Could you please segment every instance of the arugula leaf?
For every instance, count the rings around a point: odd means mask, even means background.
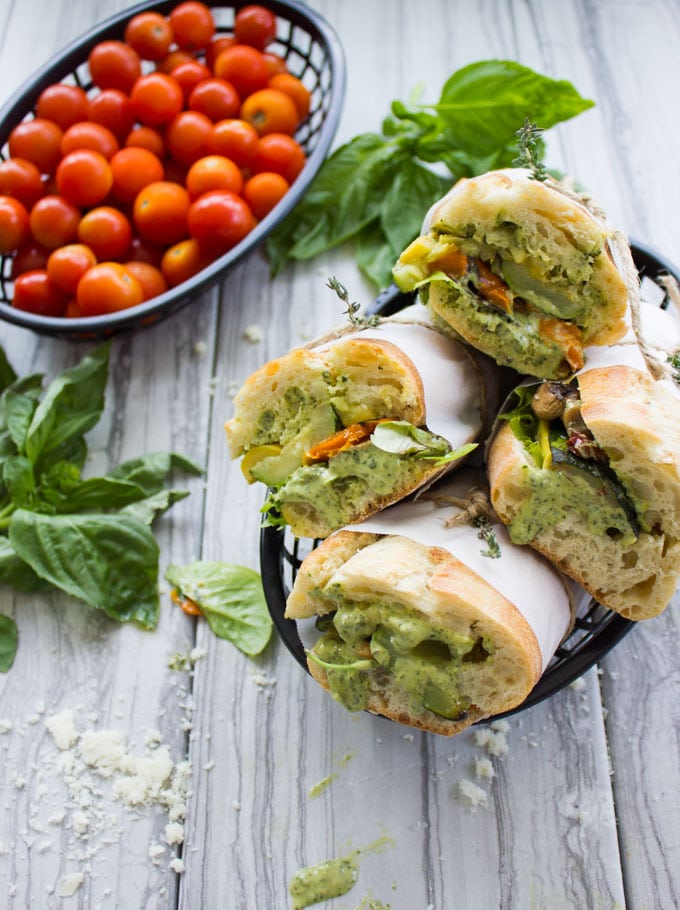
[[[158,575],[159,548],[148,526],[136,516],[128,514],[46,515],[19,508],[12,516],[9,526],[9,541],[16,553],[38,576],[64,592],[104,611],[108,616],[119,621],[135,621],[149,630],[156,626],[159,612]]]
[[[204,614],[212,630],[218,637],[228,640],[247,655],[252,657],[262,652],[270,640],[273,624],[266,603],[260,575],[253,570],[246,567],[219,562],[198,561],[184,566],[172,564],[166,569],[165,578],[182,596],[196,603]]]
[[[16,624],[12,618],[0,613],[0,672],[6,672],[10,669],[17,651],[18,641],[18,632]]]
[[[323,165],[304,198],[265,242],[272,276],[276,276],[287,262],[308,260],[347,241],[355,240],[358,266],[379,288],[391,283],[391,269],[398,255],[418,234],[427,209],[460,177],[477,175],[494,168],[512,166],[518,154],[518,131],[527,118],[544,130],[593,106],[593,101],[582,98],[570,82],[551,79],[513,61],[488,59],[461,68],[446,81],[437,104],[394,102],[382,125],[382,133],[360,134],[333,152]],[[541,137],[534,147],[538,164],[546,149]]]

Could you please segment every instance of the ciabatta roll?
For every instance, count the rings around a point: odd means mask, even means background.
[[[635,289],[625,275],[635,273],[627,244],[597,215],[551,179],[541,182],[522,169],[505,169],[458,181],[447,195],[428,212],[422,234],[401,255],[394,269],[395,282],[403,290],[420,289],[423,300],[468,343],[521,374],[545,378],[563,378],[584,365],[584,346],[613,343],[625,334],[628,306]]]
[[[303,560],[287,603],[286,616],[299,620],[298,629],[317,616],[317,639],[308,652],[308,666],[313,677],[349,710],[367,710],[403,724],[450,736],[479,720],[518,707],[537,682],[570,626],[570,601],[561,576],[531,549],[513,546],[501,524],[490,524],[500,556],[493,558],[490,543],[469,520],[448,526],[446,520],[462,513],[462,507],[421,499],[398,504],[362,523],[334,534]],[[448,481],[436,494],[447,497],[451,491]],[[460,495],[463,491],[459,484],[452,490]]]
[[[247,380],[234,399],[235,413],[225,428],[232,458],[243,457],[242,466],[249,480],[260,480],[272,489],[269,502],[276,519],[290,526],[295,536],[324,538],[337,529],[361,519],[405,497],[455,465],[479,435],[484,421],[484,399],[481,375],[467,349],[430,325],[385,320],[380,325],[343,335],[309,349],[298,349],[263,366]]]

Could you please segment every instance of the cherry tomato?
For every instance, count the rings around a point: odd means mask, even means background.
[[[37,242],[30,236],[24,245],[22,245],[12,258],[12,266],[11,275],[12,279],[25,272],[37,269],[44,269],[46,266],[50,251]]]
[[[74,123],[87,119],[88,98],[84,90],[79,86],[62,83],[56,83],[46,87],[40,95],[36,104],[36,116],[54,121],[63,131]]]
[[[242,100],[255,91],[266,88],[269,78],[268,69],[261,52],[254,48],[246,45],[234,45],[220,53],[215,61],[214,70],[215,76],[231,83],[234,87]]]
[[[165,179],[165,171],[162,163],[156,155],[144,148],[138,147],[128,147],[119,150],[112,158],[110,163],[112,174],[112,194],[118,202],[128,204],[133,203],[140,190],[151,183]]]
[[[198,160],[189,168],[185,183],[192,201],[207,192],[214,190],[226,190],[239,195],[243,188],[243,179],[240,168],[230,159],[217,155],[209,155]]]
[[[60,147],[62,156],[79,149],[90,149],[98,152],[108,159],[119,149],[119,143],[114,134],[106,127],[98,123],[84,121],[73,125],[63,134]]]
[[[194,51],[204,49],[208,46],[215,32],[215,25],[211,9],[206,5],[196,0],[187,0],[187,2],[180,3],[170,13],[168,18],[173,32],[174,40],[179,48]]]
[[[168,152],[178,161],[182,164],[189,165],[210,152],[213,129],[212,121],[204,115],[195,111],[180,111],[168,125],[165,136]]]
[[[143,299],[143,290],[137,278],[119,262],[101,262],[92,268],[84,275],[79,283],[76,298],[78,307],[82,316],[93,316],[116,312],[140,304]]]
[[[44,187],[39,169],[33,162],[20,158],[8,158],[7,160],[0,162],[0,194],[13,197],[17,199],[30,209],[35,202],[44,195]]]
[[[152,264],[136,260],[132,260],[125,263],[125,267],[138,281],[142,287],[143,297],[144,301],[151,299],[165,292],[168,288],[167,282],[160,269]]]
[[[260,136],[272,133],[283,133],[292,137],[298,124],[298,115],[296,105],[290,96],[276,89],[266,88],[253,93],[246,98],[241,107],[241,118],[250,123],[256,130]]]
[[[206,267],[213,259],[202,249],[198,241],[192,238],[183,240],[167,249],[162,258],[161,267],[162,272],[169,286],[174,287],[189,279]]]
[[[67,295],[74,295],[80,280],[85,273],[97,263],[96,256],[87,245],[75,243],[77,244],[68,244],[53,251],[48,258],[46,268],[48,276],[52,284]]]
[[[101,89],[115,88],[129,94],[137,79],[141,76],[141,64],[139,56],[131,46],[122,41],[114,40],[99,42],[89,54],[88,61],[91,77],[94,84]]]
[[[134,112],[138,120],[147,125],[158,126],[167,124],[179,113],[183,105],[183,96],[181,87],[171,76],[158,72],[153,72],[139,78],[132,89],[130,96]]]
[[[0,253],[7,254],[17,251],[29,236],[29,214],[26,208],[18,199],[8,196],[0,196]]]
[[[241,105],[240,98],[235,88],[228,82],[222,79],[214,78],[208,78],[197,84],[193,89],[188,98],[188,107],[192,110],[202,113],[212,121],[217,122],[223,119],[234,118],[238,117]]]
[[[250,5],[241,8],[235,15],[234,32],[236,41],[241,44],[250,45],[258,49],[262,50],[276,38],[276,18],[271,11],[259,5]]]
[[[213,71],[216,58],[222,51],[234,45],[235,40],[232,36],[220,35],[212,40],[207,47],[205,53],[205,63],[208,68]]]
[[[83,216],[78,225],[77,232],[78,241],[90,247],[99,261],[118,259],[127,254],[132,238],[132,230],[129,220],[121,211],[111,206],[101,206],[92,209]]]
[[[143,189],[136,197],[133,210],[133,217],[136,229],[144,239],[153,243],[168,245],[175,243],[187,236],[187,218],[190,202],[189,194],[183,186],[166,180],[153,183]]]
[[[66,308],[67,296],[52,284],[45,269],[38,269],[24,272],[15,279],[12,304],[15,308],[42,316],[63,316]]]
[[[144,148],[150,151],[160,159],[164,158],[165,152],[165,142],[163,136],[160,131],[153,127],[145,126],[137,126],[130,132],[125,141],[125,147],[137,147]]]
[[[195,86],[204,81],[210,78],[212,74],[210,69],[199,61],[192,59],[175,67],[172,72],[172,78],[178,82],[182,90],[185,101],[188,99]]]
[[[55,175],[58,192],[73,205],[85,208],[99,204],[107,197],[113,184],[113,174],[109,162],[101,153],[88,149],[79,149],[69,153],[60,161]]]
[[[108,128],[116,137],[119,142],[123,141],[132,128],[135,118],[128,95],[118,89],[103,89],[88,102],[87,119]]]
[[[29,218],[31,232],[35,240],[43,246],[51,250],[70,243],[76,239],[78,226],[81,216],[80,210],[61,196],[54,194],[49,194],[37,201],[31,210]]]
[[[256,224],[253,214],[245,201],[239,196],[231,192],[219,190],[206,193],[192,203],[187,216],[189,234],[196,239],[204,250],[217,254],[229,250],[242,240]]]
[[[288,95],[294,102],[297,112],[299,122],[307,117],[309,113],[311,105],[311,93],[301,80],[289,73],[284,72],[272,76],[269,81],[269,87],[283,92]]]
[[[256,218],[262,219],[272,210],[285,195],[289,188],[289,184],[282,175],[272,172],[262,172],[252,176],[245,183],[242,194]]]
[[[159,267],[165,250],[163,246],[151,243],[147,241],[135,234],[131,242],[127,255],[127,261],[145,262]]]
[[[9,136],[9,148],[10,156],[14,158],[22,158],[33,162],[43,174],[52,174],[61,156],[60,146],[63,134],[61,128],[51,120],[37,117],[32,120],[26,120],[14,127]]]
[[[256,151],[250,164],[253,173],[271,171],[281,174],[291,185],[305,165],[306,159],[304,151],[297,141],[288,135],[276,133],[271,133],[259,139]]]
[[[178,49],[172,51],[156,65],[157,71],[167,74],[171,74],[176,67],[184,63],[193,61],[195,58],[187,51]]]
[[[155,62],[161,60],[167,55],[173,40],[173,30],[167,19],[157,12],[143,12],[132,17],[127,23],[124,34],[125,41],[134,49],[141,59]]]
[[[287,64],[285,59],[276,54],[266,51],[263,54],[263,58],[267,67],[270,79],[275,75],[285,73],[287,72]]]
[[[240,119],[226,119],[215,124],[212,136],[212,148],[214,152],[230,159],[240,167],[244,168],[248,166],[252,160],[258,147],[259,139],[257,132],[251,125]]]

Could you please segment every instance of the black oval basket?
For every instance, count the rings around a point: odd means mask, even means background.
[[[586,598],[576,618],[573,630],[559,648],[545,672],[525,701],[515,709],[490,719],[512,715],[533,706],[564,688],[591,668],[631,630],[635,623],[604,607],[595,600]],[[307,669],[304,648],[298,634],[296,622],[284,617],[286,601],[302,559],[317,543],[313,541],[294,538],[287,529],[265,527],[260,532],[260,561],[263,584],[269,610],[278,633],[289,650],[303,668]],[[637,243],[631,243],[633,257],[641,278],[647,277],[653,280],[668,273],[680,282],[680,274],[674,266],[650,249]],[[413,294],[403,294],[394,285],[380,294],[369,309],[371,313],[387,316],[394,314],[414,301]],[[669,303],[665,298],[662,307]]]
[[[345,90],[345,69],[344,54],[336,33],[320,15],[298,0],[266,0],[265,5],[277,16],[277,38],[266,50],[284,57],[290,72],[302,80],[312,94],[310,113],[295,135],[307,155],[306,165],[283,199],[239,244],[216,260],[191,279],[155,298],[127,310],[95,317],[67,318],[40,316],[11,307],[13,282],[11,276],[12,260],[10,256],[0,256],[0,318],[36,332],[78,340],[109,336],[121,331],[139,328],[153,323],[175,312],[221,279],[229,268],[265,239],[302,198],[328,153],[340,119]],[[39,75],[25,83],[0,110],[0,159],[8,158],[7,142],[12,129],[20,122],[34,116],[34,107],[41,92],[50,84],[62,81],[80,86],[87,91],[92,87],[87,62],[89,52],[99,41],[123,38],[126,23],[137,13],[153,10],[167,16],[178,0],[162,0],[158,2],[142,2],[110,18],[68,46],[41,69]],[[235,12],[242,4],[225,4],[215,0],[206,0],[214,15],[218,35],[232,35]]]

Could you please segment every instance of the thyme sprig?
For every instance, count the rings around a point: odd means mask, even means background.
[[[336,278],[332,275],[328,280],[326,286],[334,292],[346,306],[344,313],[352,325],[359,328],[372,327],[378,325],[382,319],[377,315],[366,317],[358,315],[361,307],[360,303],[355,301],[350,301],[349,294],[345,286]]]
[[[480,515],[472,520],[472,524],[478,529],[478,538],[487,544],[487,549],[480,552],[482,556],[494,559],[501,557],[501,549],[491,523],[486,515]]]
[[[514,159],[513,164],[519,167],[524,167],[530,170],[533,178],[542,182],[546,180],[549,175],[542,160],[544,146],[541,136],[544,130],[535,123],[526,118],[521,128],[515,132],[518,139],[519,153],[518,157]]]

